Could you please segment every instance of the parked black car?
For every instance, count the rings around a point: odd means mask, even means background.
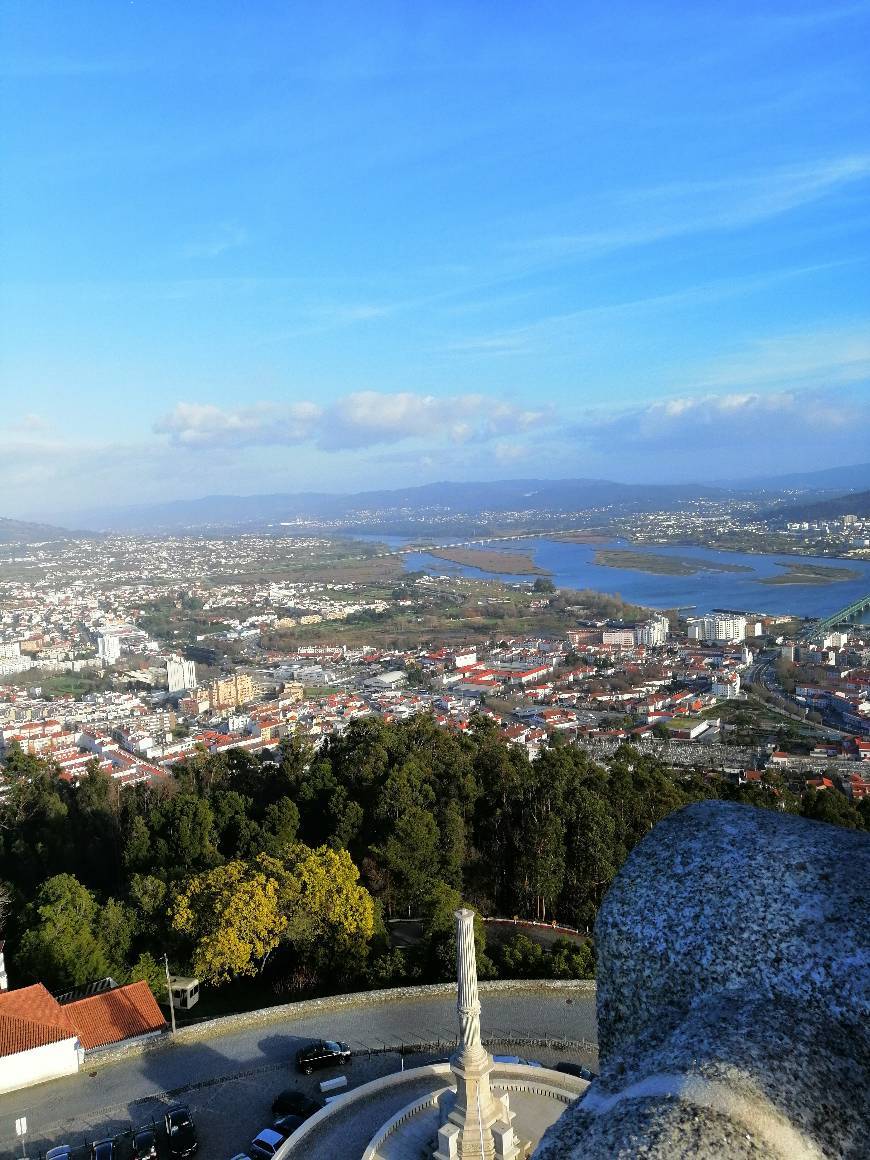
[[[594,1073],[588,1068],[572,1062],[564,1061],[555,1065],[554,1070],[590,1081],[595,1078]]]
[[[167,1110],[164,1120],[170,1156],[174,1159],[192,1156],[198,1150],[198,1140],[195,1126],[188,1107],[184,1105],[175,1105]]]
[[[71,1146],[67,1145],[60,1145],[52,1148],[45,1153],[45,1160],[71,1160],[73,1150]]]
[[[290,1113],[273,1118],[273,1129],[285,1137],[289,1137],[299,1127],[305,1122],[305,1118],[296,1114]]]
[[[134,1132],[132,1160],[157,1160],[158,1154],[156,1132],[150,1128],[140,1128]]]
[[[337,1041],[328,1041],[318,1040],[296,1052],[296,1066],[303,1074],[310,1075],[315,1070],[328,1067],[344,1066],[350,1063],[351,1053],[347,1044]]]
[[[307,1119],[325,1106],[324,1101],[309,1096],[305,1093],[297,1089],[285,1089],[276,1096],[272,1104],[272,1115],[277,1116],[292,1114]]]
[[[91,1147],[91,1160],[114,1160],[116,1155],[114,1141],[113,1139],[104,1139],[104,1140],[93,1143]]]

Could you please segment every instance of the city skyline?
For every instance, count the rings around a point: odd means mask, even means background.
[[[23,517],[96,504],[147,502],[220,492],[353,491],[453,478],[586,477],[671,481],[743,477],[865,461],[870,399],[867,259],[870,156],[866,110],[870,5],[795,5],[763,12],[741,4],[726,13],[624,4],[604,12],[467,5],[416,14],[392,5],[330,6],[314,15],[265,2],[254,19],[226,3],[183,7],[69,3],[61,13],[13,3],[2,14],[7,183],[2,224],[3,512]]]

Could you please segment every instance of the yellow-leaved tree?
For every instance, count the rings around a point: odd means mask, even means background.
[[[170,911],[172,928],[193,943],[192,968],[198,977],[215,985],[223,984],[240,975],[252,975],[261,970],[270,952],[276,948],[288,924],[279,904],[279,884],[276,877],[268,874],[260,867],[240,861],[233,861],[194,876],[179,895]]]
[[[313,849],[297,842],[280,859],[262,855],[257,860],[258,867],[277,884],[279,910],[287,922],[281,938],[294,947],[299,956],[322,969],[330,964],[342,974],[351,973],[365,958],[369,941],[374,933],[375,907],[371,895],[359,882],[359,871],[346,849],[337,850],[324,846]]]

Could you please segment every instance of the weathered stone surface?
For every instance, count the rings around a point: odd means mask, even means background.
[[[870,840],[866,834],[728,803],[704,801],[665,819],[633,852],[605,900],[596,926],[601,1077],[544,1137],[535,1155],[540,1160],[625,1157],[867,1157],[870,1134],[866,1109],[870,1070],[867,1022],[870,957]]]

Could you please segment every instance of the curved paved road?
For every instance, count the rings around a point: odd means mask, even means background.
[[[190,1104],[199,1125],[202,1144],[199,1160],[223,1160],[244,1149],[257,1130],[269,1122],[269,1106],[274,1092],[289,1084],[316,1091],[317,1078],[301,1080],[288,1065],[298,1046],[309,1038],[332,1037],[346,1040],[354,1050],[452,1039],[456,1031],[455,996],[439,997],[409,998],[405,996],[359,1007],[323,1012],[176,1044],[20,1092],[0,1096],[0,1147],[4,1156],[22,1155],[14,1136],[15,1119],[25,1113],[29,1120],[28,1156],[56,1143],[78,1144],[123,1131],[156,1115],[170,1092],[199,1085],[180,1097]],[[549,1038],[567,1040],[596,1040],[594,996],[585,993],[536,990],[482,994],[484,1036],[493,1039]],[[362,1082],[399,1067],[398,1055],[382,1055],[354,1060],[351,1083]],[[534,1049],[535,1057],[550,1056],[555,1055]]]

